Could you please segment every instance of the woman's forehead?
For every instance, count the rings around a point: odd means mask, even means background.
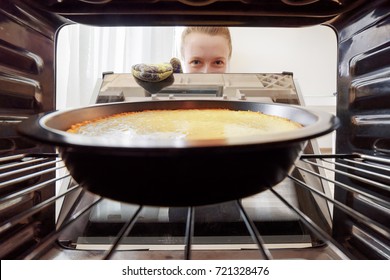
[[[220,57],[227,57],[229,53],[228,41],[225,37],[218,35],[212,36],[207,34],[201,33],[192,33],[186,36],[184,49],[185,55],[196,56],[202,56],[207,54],[209,55],[213,54]]]

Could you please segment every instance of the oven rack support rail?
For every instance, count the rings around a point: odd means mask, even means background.
[[[362,259],[367,258],[390,259],[390,158],[359,154],[329,154],[325,155],[315,154],[304,154],[294,168],[304,176],[313,176],[332,185],[334,189],[334,194],[329,195],[314,188],[301,179],[292,174],[287,176],[300,187],[308,191],[318,199],[324,200],[332,210],[333,221],[331,233],[324,229],[298,208],[290,203],[272,187],[270,191],[297,215],[306,228],[317,238],[323,241],[324,246],[332,252],[332,256],[338,259]],[[64,219],[57,221],[55,205],[73,196],[77,199],[85,192],[79,185],[74,182],[63,192],[54,191],[57,183],[72,180],[63,163],[57,154],[22,154],[0,158],[0,259],[40,259],[51,258],[53,249],[59,250],[58,239],[61,234],[69,230],[81,219],[85,219],[96,205],[105,199],[95,196],[86,203],[73,203]],[[235,204],[257,249],[255,255],[247,254],[247,258],[270,259],[279,258],[278,252],[267,247],[258,229],[238,199]],[[94,258],[104,259],[121,258],[118,248],[123,240],[132,230],[144,206],[140,205],[129,220],[124,225],[112,242],[111,247],[103,252],[93,254]],[[187,217],[183,249],[179,256],[183,259],[198,259],[197,252],[193,250],[194,218],[196,207],[189,207]],[[355,240],[355,245],[371,252],[366,256],[356,249],[351,250],[350,240]],[[355,207],[354,197],[364,202],[366,207]],[[348,194],[348,200],[344,201],[337,199],[339,192]],[[309,258],[318,258],[315,254],[303,255]],[[340,234],[337,230],[343,232],[347,231],[347,235]],[[324,171],[316,173],[315,169]],[[315,168],[304,168],[309,165]],[[343,224],[348,225],[340,230]],[[76,256],[83,259],[84,255]]]

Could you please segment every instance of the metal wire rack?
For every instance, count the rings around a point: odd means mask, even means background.
[[[324,201],[329,207],[332,219],[329,231],[306,213],[286,200],[275,188],[269,190],[294,213],[310,234],[320,241],[309,248],[296,249],[270,249],[259,230],[239,199],[233,203],[238,210],[241,218],[256,249],[241,250],[232,254],[231,250],[225,250],[225,254],[218,250],[193,250],[194,230],[196,226],[194,217],[197,207],[189,207],[186,216],[183,250],[150,252],[150,250],[127,250],[119,249],[140,218],[140,214],[145,206],[137,206],[127,221],[123,223],[116,236],[112,236],[110,246],[103,250],[86,251],[66,248],[59,241],[63,235],[77,230],[78,224],[87,219],[93,208],[106,199],[88,193],[79,185],[73,181],[57,154],[22,154],[0,158],[0,257],[8,259],[86,258],[102,259],[131,258],[178,258],[187,259],[210,258],[227,258],[228,253],[232,258],[271,259],[299,257],[304,258],[321,258],[352,259],[365,257],[350,250],[344,241],[356,238],[365,244],[376,258],[390,258],[390,204],[389,200],[390,162],[388,158],[361,154],[329,155],[312,154],[302,155],[294,168],[302,176],[295,176],[294,172],[287,176],[301,188],[311,193],[316,200]],[[344,201],[336,198],[339,191],[348,193],[353,197],[357,197],[368,206],[362,211],[350,203],[351,199]],[[331,193],[327,193],[310,185],[308,177],[314,177],[330,185]],[[337,230],[343,222],[348,224],[348,235],[341,238]],[[59,190],[58,186],[65,183],[69,186],[64,190]],[[364,188],[356,187],[362,184]],[[340,221],[339,216],[345,217]],[[57,212],[67,213],[62,215]]]

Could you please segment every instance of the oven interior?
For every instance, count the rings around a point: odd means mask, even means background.
[[[366,1],[333,0],[301,1],[208,0],[149,1],[51,0],[41,1],[5,0],[0,3],[0,73],[1,151],[0,198],[0,255],[2,259],[354,259],[390,259],[390,220],[389,101],[390,45],[389,4],[386,0]],[[87,192],[70,177],[55,147],[33,142],[18,135],[15,129],[20,122],[32,115],[55,110],[56,96],[56,42],[58,29],[73,22],[98,26],[137,26],[214,25],[268,27],[303,27],[315,25],[329,25],[338,35],[337,88],[337,105],[336,112],[341,124],[336,132],[335,152],[327,154],[321,153],[315,140],[309,142],[303,154],[286,180],[267,191],[246,199],[205,206],[177,208],[156,207],[126,204],[106,199]],[[238,92],[220,84],[237,76],[212,77],[212,95],[200,98],[221,98],[242,99],[303,105],[291,73],[242,74],[239,79],[254,79],[262,85]],[[181,87],[175,83],[158,94],[152,94],[128,81],[124,87],[111,82],[116,79],[132,79],[128,74],[106,73],[99,82],[95,96],[95,102],[116,102],[143,99],[165,99],[186,98],[201,88],[204,94],[205,82],[188,82],[191,91],[180,96],[171,93]],[[185,81],[188,75],[182,74],[175,77],[176,81]],[[216,84],[226,89],[226,94],[214,89]]]

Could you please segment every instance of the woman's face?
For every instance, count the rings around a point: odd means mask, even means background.
[[[211,36],[207,34],[199,33],[191,33],[186,36],[184,43],[183,50],[184,67],[187,73],[224,73],[228,71],[229,57],[229,51],[228,40],[222,36]]]

